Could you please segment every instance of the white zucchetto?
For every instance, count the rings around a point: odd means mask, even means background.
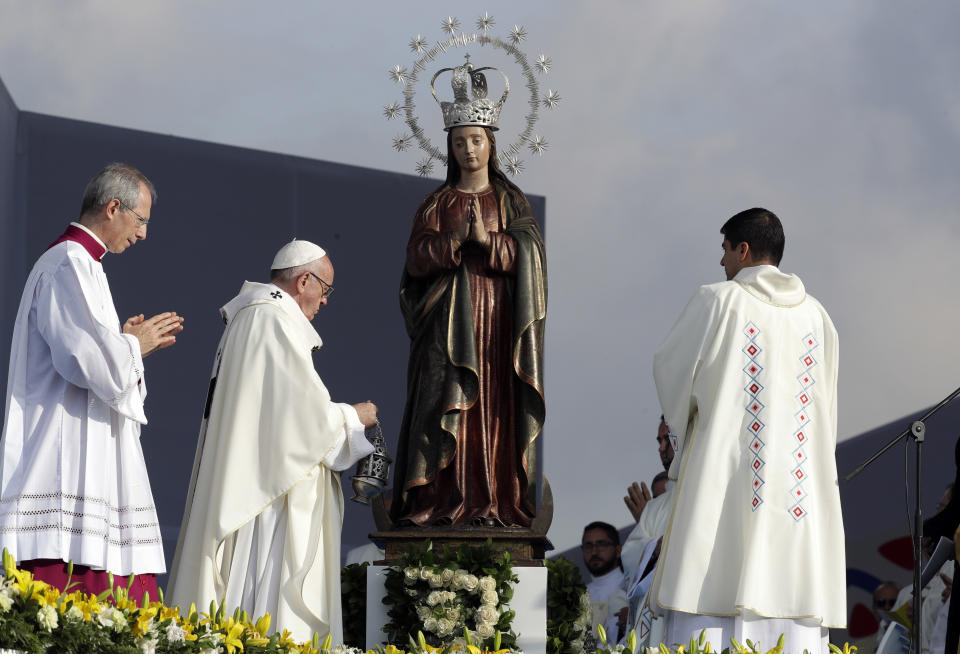
[[[318,260],[326,256],[326,251],[314,243],[304,240],[294,239],[279,250],[276,255],[271,266],[271,270],[278,270],[296,267]]]

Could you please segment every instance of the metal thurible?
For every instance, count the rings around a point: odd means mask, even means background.
[[[390,466],[393,459],[388,455],[379,420],[374,425],[365,429],[365,437],[375,448],[374,452],[360,460],[357,465],[356,473],[352,478],[352,484],[355,495],[352,500],[361,504],[370,505],[370,498],[382,493],[386,487],[389,479]]]

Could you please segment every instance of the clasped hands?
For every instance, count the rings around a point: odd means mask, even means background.
[[[459,228],[453,231],[453,235],[461,244],[471,241],[476,243],[488,251],[491,245],[491,240],[490,233],[486,230],[482,217],[480,203],[478,197],[474,196],[471,201],[467,214],[461,222]]]
[[[140,343],[141,356],[145,357],[157,350],[173,345],[176,340],[175,335],[183,330],[183,317],[174,312],[165,312],[146,319],[142,313],[128,318],[123,325],[122,332],[136,337]]]

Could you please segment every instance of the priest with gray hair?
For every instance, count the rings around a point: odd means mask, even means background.
[[[239,607],[254,617],[271,614],[273,627],[288,629],[299,641],[330,634],[334,643],[342,642],[340,591],[340,537],[344,504],[338,474],[375,450],[364,436],[365,428],[376,424],[377,408],[373,403],[335,404],[314,367],[311,353],[323,344],[310,322],[333,293],[334,267],[323,249],[308,241],[294,239],[278,252],[271,267],[271,283],[245,282],[237,296],[220,309],[226,328],[216,353],[178,545],[169,584],[171,602],[185,608],[194,603],[202,607],[225,599],[228,613]]]

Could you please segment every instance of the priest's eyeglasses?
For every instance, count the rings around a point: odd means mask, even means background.
[[[138,226],[145,226],[149,221],[149,219],[144,218],[137,212],[132,208],[118,198],[116,198],[122,207],[135,215],[138,221]]]
[[[321,285],[323,290],[322,298],[327,298],[334,292],[334,287],[330,285],[325,282],[318,276],[311,271],[307,271],[310,275],[314,277]]]
[[[616,543],[609,541],[600,541],[596,542],[586,542],[581,545],[581,550],[584,552],[589,552],[609,549],[616,546]]]

